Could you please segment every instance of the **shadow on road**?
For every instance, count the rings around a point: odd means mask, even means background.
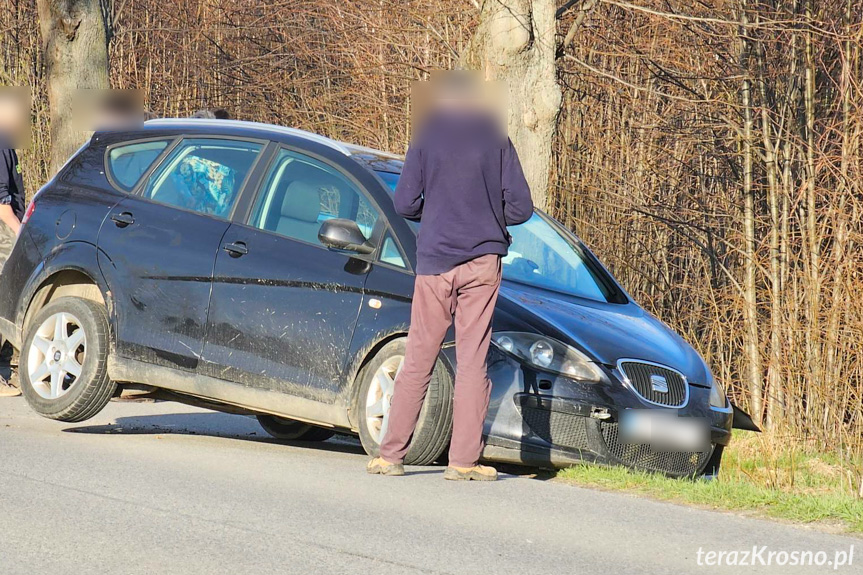
[[[87,425],[63,428],[63,432],[96,435],[188,435],[214,437],[233,440],[293,446],[339,453],[358,455],[365,457],[365,453],[358,439],[349,435],[338,434],[323,442],[288,441],[272,438],[260,427],[254,418],[238,415],[233,415],[216,412],[202,412],[200,413],[180,413],[122,417],[116,419],[114,423],[97,425]],[[528,467],[492,463],[501,473],[500,479],[516,477],[544,480],[550,479],[555,475],[551,471]],[[436,465],[433,469],[408,468],[408,475],[439,474],[443,472],[444,463]]]
[[[522,478],[532,479],[542,481],[546,481],[554,478],[556,473],[554,470],[500,463],[490,463],[501,473],[516,476]]]
[[[111,424],[89,425],[65,428],[63,432],[102,435],[193,435],[215,437],[235,440],[307,447],[335,452],[365,455],[358,440],[350,436],[338,434],[329,440],[322,442],[289,441],[272,438],[250,417],[213,412],[211,413],[188,413],[122,417]]]

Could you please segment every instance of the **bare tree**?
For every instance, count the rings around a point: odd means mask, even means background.
[[[104,89],[109,88],[108,71],[108,39],[104,8],[100,0],[37,0],[41,32],[44,48],[44,56],[48,101],[51,118],[50,125],[51,142],[50,173],[55,173],[82,142],[82,134],[72,117],[72,102],[77,88]]]
[[[504,81],[509,89],[509,134],[519,154],[535,203],[543,208],[547,207],[549,173],[551,169],[553,139],[561,103],[561,89],[557,83],[556,58],[556,4],[554,0],[486,0],[481,4],[480,21],[465,57],[465,64],[470,68],[484,71],[487,78]]]

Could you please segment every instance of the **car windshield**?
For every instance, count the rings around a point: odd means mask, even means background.
[[[583,248],[550,219],[535,213],[526,223],[508,228],[513,240],[508,255],[503,258],[502,276],[506,280],[604,302],[617,301],[618,297],[615,291],[590,264]],[[400,176],[391,172],[376,172],[393,192]],[[419,228],[418,222],[409,222],[415,231]]]

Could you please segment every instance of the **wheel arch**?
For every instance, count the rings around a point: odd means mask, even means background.
[[[89,300],[104,306],[109,318],[109,328],[113,328],[113,309],[111,293],[97,269],[96,247],[91,244],[80,242],[72,242],[61,247],[33,273],[20,299],[16,322],[22,338],[32,317],[47,305],[61,297],[73,296]],[[108,329],[112,334],[114,329]]]
[[[28,304],[23,318],[22,327],[25,331],[31,318],[48,304],[62,297],[77,297],[89,300],[107,307],[105,296],[94,279],[84,272],[74,269],[64,269],[52,274],[39,284]]]

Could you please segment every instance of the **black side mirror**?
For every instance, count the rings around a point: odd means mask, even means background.
[[[355,252],[361,254],[369,254],[373,252],[375,248],[365,239],[356,222],[348,219],[335,218],[324,221],[321,226],[318,235],[318,239],[324,246],[334,249]]]

